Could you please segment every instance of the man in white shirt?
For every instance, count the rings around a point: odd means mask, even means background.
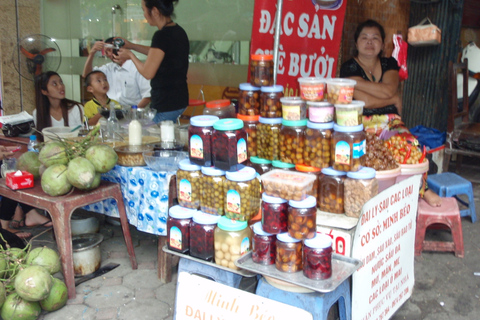
[[[117,101],[122,105],[136,105],[140,108],[146,107],[150,102],[151,92],[150,81],[146,79],[138,72],[136,67],[131,60],[120,61],[119,65],[113,61],[113,49],[104,44],[113,44],[113,37],[103,41],[97,41],[92,48],[86,61],[82,76],[85,78],[87,74],[94,69],[102,71],[106,75],[110,88],[107,94],[109,98]],[[99,67],[92,68],[93,60],[95,53],[104,50],[105,54],[112,62]]]

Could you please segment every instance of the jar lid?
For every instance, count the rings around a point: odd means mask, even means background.
[[[326,80],[327,85],[330,84],[334,85],[349,86],[354,86],[356,85],[356,81],[351,79],[339,78],[331,78]]]
[[[206,175],[211,176],[221,176],[225,175],[225,171],[218,169],[214,167],[201,167],[201,172]]]
[[[261,89],[262,92],[270,92],[268,93],[277,92],[283,92],[284,89],[282,85],[276,85],[272,86],[262,86]]]
[[[190,124],[197,127],[206,127],[213,126],[214,123],[220,119],[219,117],[210,115],[198,115],[200,116],[195,116],[190,119]]]
[[[259,121],[260,123],[269,124],[281,124],[282,122],[282,118],[271,118],[259,117]]]
[[[288,243],[296,243],[302,241],[294,238],[289,235],[288,232],[286,232],[284,233],[277,234],[277,240]]]
[[[268,203],[272,203],[279,204],[285,203],[288,201],[282,198],[271,196],[267,195],[266,193],[262,193],[262,200]]]
[[[271,160],[260,158],[255,156],[251,156],[253,157],[250,157],[250,162],[257,164],[271,164],[272,162]]]
[[[179,205],[174,205],[176,206],[172,206],[169,210],[169,214],[172,218],[181,219],[187,219],[192,218],[192,216],[199,210],[182,207]]]
[[[293,127],[306,126],[308,121],[307,119],[299,120],[288,120],[282,119],[282,125]]]
[[[178,165],[179,169],[187,171],[194,171],[201,170],[201,168],[200,166],[193,163],[191,163],[189,159],[185,159],[181,161],[180,161]]]
[[[221,108],[226,107],[230,105],[231,105],[231,101],[227,99],[223,99],[221,100],[215,100],[207,102],[206,105],[207,108]]]
[[[246,181],[251,180],[256,177],[256,172],[254,168],[246,166],[243,167],[243,168],[237,171],[231,171],[233,172],[227,171],[226,173],[226,177],[228,180],[241,182],[242,181]]]
[[[253,230],[255,234],[262,236],[272,236],[272,234],[264,231],[262,226],[262,222],[260,221],[253,225]]]
[[[334,105],[329,102],[325,101],[307,101],[307,106],[312,107],[333,107]]]
[[[319,234],[317,233],[315,237],[310,239],[305,239],[304,242],[305,245],[311,248],[316,248],[318,249],[331,247],[332,245],[332,239],[330,236],[323,234]]]
[[[229,219],[225,216],[220,216],[222,217],[218,220],[217,225],[220,229],[227,231],[237,231],[245,229],[248,225],[248,221],[241,221]]]
[[[360,170],[359,170],[355,172],[347,172],[347,177],[354,179],[371,179],[375,178],[376,174],[376,170],[372,168],[366,167],[361,167]]]
[[[279,160],[273,160],[272,162],[272,166],[277,168],[281,168],[286,169],[295,168],[295,164],[294,164],[283,162]]]
[[[240,84],[239,85],[239,89],[245,91],[258,91],[262,88],[254,86],[249,83],[242,83]]]
[[[308,121],[307,123],[307,127],[310,128],[314,129],[325,130],[332,129],[334,125],[334,124],[333,120],[332,122],[323,123],[319,123]]]
[[[194,213],[192,219],[195,223],[206,225],[217,224],[219,219],[222,217],[218,215],[209,214],[201,211],[198,211]]]
[[[237,114],[237,118],[242,120],[243,121],[258,122],[260,116],[258,115],[253,115],[253,116]]]
[[[316,206],[316,201],[315,197],[311,196],[307,196],[307,198],[303,200],[299,201],[293,200],[289,200],[289,206],[296,208],[301,208],[299,209],[307,208],[311,208]]]
[[[214,123],[213,127],[217,130],[225,131],[232,130],[236,130],[240,129],[244,127],[244,124],[242,120],[233,118],[227,118],[225,119],[221,119]]]
[[[352,132],[359,132],[364,130],[363,124],[362,124],[354,126],[342,126],[335,124],[334,123],[333,130],[337,132],[347,132],[345,133]]]
[[[336,170],[331,167],[327,167],[329,168],[323,168],[321,172],[326,175],[333,176],[345,176],[347,173],[343,171]]]
[[[308,166],[300,164],[296,164],[295,166],[296,170],[302,172],[306,172],[319,173],[321,170],[321,168],[314,167],[312,166]]]
[[[280,98],[280,102],[283,104],[292,104],[296,105],[300,104],[302,105],[306,102],[298,96],[290,96],[288,97],[284,97]]]
[[[267,54],[252,54],[251,57],[252,60],[259,60],[264,61],[269,60],[273,60],[273,55]]]
[[[360,100],[353,100],[348,104],[335,104],[336,107],[345,108],[357,108],[362,107],[362,109],[365,105],[365,102]]]

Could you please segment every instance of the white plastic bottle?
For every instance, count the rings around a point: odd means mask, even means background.
[[[28,151],[39,152],[39,150],[35,148],[38,144],[37,138],[36,135],[30,135],[30,140],[28,144]]]
[[[135,105],[133,106],[132,107],[132,117],[128,127],[129,135],[129,145],[141,145],[142,143],[142,126],[138,119],[137,112],[137,106]]]

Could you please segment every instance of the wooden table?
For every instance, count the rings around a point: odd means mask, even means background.
[[[70,221],[72,212],[76,209],[92,203],[111,198],[117,200],[121,224],[132,267],[132,269],[137,269],[137,263],[131,237],[120,185],[116,183],[102,181],[99,187],[92,191],[86,192],[74,189],[74,191],[64,196],[54,197],[50,196],[43,192],[39,181],[35,181],[35,185],[33,188],[20,190],[12,190],[5,185],[5,179],[0,179],[0,195],[37,208],[45,210],[50,214],[52,220],[58,249],[61,259],[64,278],[68,291],[69,300],[76,297],[71,234],[71,225]]]
[[[7,137],[2,134],[0,134],[0,145],[7,146],[19,146],[20,150],[13,155],[13,157],[18,158],[23,153],[28,151],[28,148],[29,138],[19,137]]]

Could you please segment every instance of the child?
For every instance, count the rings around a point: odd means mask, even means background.
[[[85,115],[87,116],[89,125],[96,125],[98,121],[102,116],[104,114],[108,114],[110,106],[110,103],[114,103],[116,109],[121,109],[121,107],[117,101],[110,99],[107,95],[109,88],[109,84],[105,74],[101,71],[95,70],[86,75],[85,84],[87,91],[92,93],[93,99],[87,102],[84,107]]]

